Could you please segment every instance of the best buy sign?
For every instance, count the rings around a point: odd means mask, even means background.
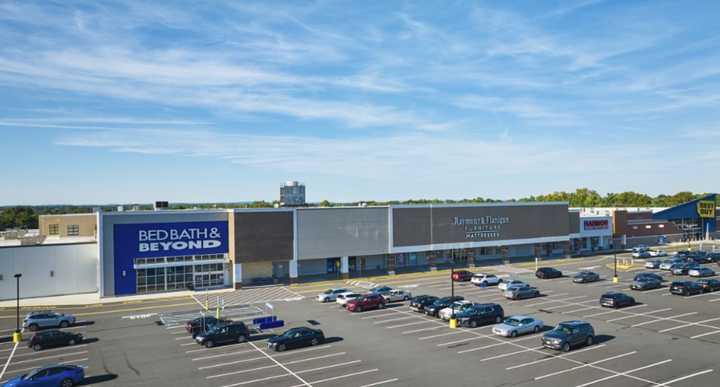
[[[716,205],[714,201],[710,201],[704,200],[706,201],[697,201],[697,209],[698,213],[701,218],[715,218],[715,213]]]

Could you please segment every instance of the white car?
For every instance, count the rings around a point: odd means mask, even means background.
[[[324,292],[319,294],[317,298],[319,302],[331,302],[336,300],[338,294],[345,293],[349,292],[349,290],[344,288],[336,288],[334,289],[329,289]]]
[[[493,274],[478,273],[473,275],[471,279],[471,283],[480,286],[488,286],[497,285],[502,282],[502,279]]]
[[[529,287],[530,285],[522,281],[518,280],[507,280],[509,281],[505,281],[501,282],[498,286],[498,289],[504,291],[508,289],[508,287],[512,286],[525,287]]]
[[[408,291],[399,289],[393,289],[387,294],[381,295],[387,302],[391,302],[406,301],[412,298],[412,294]]]
[[[362,297],[362,294],[353,292],[344,292],[346,293],[341,293],[336,296],[336,303],[342,306],[343,307],[345,307],[348,301],[360,298]]]
[[[503,321],[503,323],[495,325],[492,329],[492,332],[497,335],[507,337],[514,337],[518,335],[530,333],[538,333],[543,329],[544,325],[543,321],[530,316],[510,316]]]
[[[667,252],[660,250],[650,250],[649,253],[651,257],[664,257],[668,255]]]
[[[452,317],[453,311],[457,313],[466,308],[472,306],[472,302],[467,300],[462,300],[460,301],[455,301],[452,306],[442,309],[438,313],[438,317],[444,320],[448,320]]]

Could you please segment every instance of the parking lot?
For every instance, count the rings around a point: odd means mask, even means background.
[[[561,321],[580,319],[590,321],[596,332],[596,344],[565,353],[542,348],[540,340],[543,332],[508,338],[493,335],[491,326],[451,329],[446,321],[411,311],[406,302],[396,302],[383,309],[352,314],[335,303],[320,303],[313,297],[327,288],[341,286],[360,291],[382,283],[420,294],[450,296],[451,284],[446,273],[398,276],[390,278],[344,281],[242,290],[223,294],[224,316],[250,323],[257,316],[273,314],[286,321],[284,327],[255,333],[249,342],[206,348],[197,344],[184,330],[183,322],[199,314],[205,299],[200,295],[193,298],[160,300],[92,308],[71,308],[62,311],[76,314],[80,323],[70,328],[91,339],[77,345],[34,352],[23,344],[16,349],[2,379],[6,380],[47,363],[71,363],[86,367],[87,385],[156,385],[228,387],[235,386],[363,386],[473,385],[581,386],[715,386],[720,362],[720,292],[686,297],[669,295],[667,287],[643,292],[627,290],[635,271],[621,272],[619,284],[612,283],[611,257],[563,261],[564,278],[537,280],[532,268],[500,266],[476,269],[522,280],[540,288],[541,297],[508,301],[496,287],[481,288],[468,283],[455,283],[455,293],[471,301],[499,303],[507,315],[527,314],[543,320],[548,330]],[[267,350],[267,338],[296,325],[322,329],[328,340],[320,345],[278,353]],[[612,290],[623,291],[635,297],[639,304],[617,310],[599,307],[599,295]],[[584,269],[601,273],[601,282],[574,284],[569,276]],[[12,352],[11,342],[0,343],[0,355],[3,365]],[[2,328],[9,332],[14,324],[11,311],[3,311]],[[207,297],[211,314],[220,297]]]

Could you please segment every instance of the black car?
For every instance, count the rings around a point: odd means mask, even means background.
[[[600,278],[599,274],[594,272],[588,271],[584,271],[577,273],[573,278],[573,282],[576,283],[584,283],[595,282],[600,280]]]
[[[438,300],[438,297],[427,295],[422,295],[414,297],[411,301],[409,305],[411,310],[418,312],[423,312],[425,308],[430,305],[434,302]]]
[[[241,322],[232,322],[232,323],[216,325],[207,332],[198,333],[195,339],[199,344],[210,348],[218,344],[237,343],[246,342],[250,335],[249,331],[245,324]]]
[[[305,327],[299,327],[297,328],[293,328],[280,335],[271,337],[268,341],[268,348],[277,352],[281,352],[290,349],[316,345],[321,344],[326,340],[322,330]]]
[[[464,300],[464,297],[460,296],[453,296],[451,297],[444,297],[437,300],[432,303],[432,304],[425,306],[424,311],[425,315],[433,316],[437,317],[439,311],[450,306],[453,302],[458,301]]]
[[[686,296],[699,294],[703,293],[703,287],[699,284],[695,282],[691,281],[676,281],[671,283],[670,289],[670,293],[672,294]]]
[[[655,278],[647,276],[636,276],[636,278],[629,287],[633,290],[645,290],[656,289],[662,287],[662,282]]]
[[[696,281],[696,283],[700,285],[703,289],[703,292],[712,292],[720,290],[720,280],[716,279],[701,279]]]
[[[36,333],[28,342],[28,347],[33,349],[34,351],[38,351],[47,348],[59,347],[78,344],[82,342],[83,338],[82,334],[56,330],[49,330]]]
[[[231,322],[230,320],[222,319],[218,320],[218,319],[212,316],[202,316],[186,322],[185,327],[186,331],[191,334],[194,339],[199,333],[203,333],[211,330],[214,326],[219,325],[226,324]]]
[[[634,298],[626,294],[618,292],[609,292],[602,295],[600,299],[600,305],[604,307],[621,308],[621,307],[630,306],[634,305],[636,302]]]
[[[594,329],[591,324],[585,321],[577,320],[561,322],[553,329],[545,333],[542,338],[542,343],[544,347],[567,352],[574,346],[585,344],[589,346],[593,344],[595,334]]]
[[[456,317],[459,325],[473,328],[485,324],[498,323],[502,322],[504,318],[504,311],[501,305],[493,303],[486,304],[474,304],[470,307],[456,314]]]
[[[543,267],[538,269],[535,274],[537,278],[542,279],[546,279],[557,278],[562,277],[562,272],[554,268],[547,267]]]
[[[665,280],[662,276],[655,273],[647,272],[641,272],[643,273],[639,273],[634,276],[634,281],[637,281],[638,279],[645,278],[653,279],[657,281],[662,282]]]

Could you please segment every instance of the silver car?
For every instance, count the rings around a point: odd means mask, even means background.
[[[43,328],[64,328],[69,326],[75,324],[76,320],[75,316],[51,312],[53,311],[37,311],[35,312],[30,312],[23,321],[23,327],[33,331]]]
[[[409,291],[397,289],[393,289],[388,293],[381,296],[388,302],[393,302],[406,301],[413,297]]]
[[[503,294],[505,298],[514,300],[526,298],[531,298],[540,296],[540,292],[537,288],[531,287],[527,287],[517,286],[515,287],[511,287],[506,290]]]
[[[648,260],[650,261],[646,261],[645,266],[644,264],[645,268],[652,269],[659,269],[662,262],[659,260]]]
[[[335,301],[337,297],[338,294],[349,292],[349,290],[344,288],[337,288],[335,289],[329,289],[324,292],[319,294],[317,298],[319,302],[328,302]]]
[[[495,334],[506,337],[515,337],[519,335],[531,333],[538,333],[543,329],[544,325],[543,321],[530,316],[522,315],[512,316],[507,318],[501,323],[494,326],[491,331]]]
[[[345,292],[345,293],[338,294],[336,297],[336,303],[342,306],[343,307],[345,307],[348,301],[361,298],[363,295],[360,293],[349,292]]]

